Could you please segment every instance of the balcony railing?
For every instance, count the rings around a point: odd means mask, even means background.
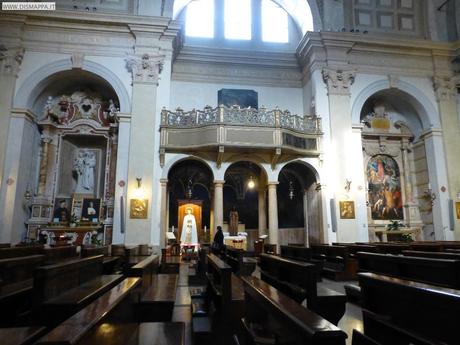
[[[300,116],[292,114],[287,110],[282,111],[278,108],[271,110],[267,110],[264,106],[259,109],[251,108],[241,108],[237,106],[228,107],[221,105],[215,108],[208,106],[201,110],[194,109],[190,111],[184,112],[180,107],[173,111],[163,108],[162,113],[162,127],[185,128],[190,128],[220,124],[231,125],[260,126],[265,127],[284,128],[307,134],[321,134],[321,118],[314,116]]]

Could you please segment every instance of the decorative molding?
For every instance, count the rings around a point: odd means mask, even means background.
[[[328,89],[328,94],[343,95],[349,95],[351,86],[355,82],[356,71],[352,70],[347,70],[328,68],[324,68],[322,72],[323,80],[326,84]]]
[[[71,57],[72,67],[72,69],[82,69],[85,56],[83,53],[79,52],[74,52]]]
[[[456,99],[457,93],[456,83],[454,79],[446,76],[442,77],[438,76],[433,76],[433,86],[436,97],[438,102],[441,101],[447,101],[451,100]]]
[[[141,56],[137,55],[128,55],[126,59],[126,64],[128,71],[132,73],[133,83],[153,83],[158,85],[159,76],[162,70],[163,65],[165,57],[165,55],[160,55],[148,54],[146,53]]]
[[[363,149],[367,155],[371,157],[382,154],[387,155],[393,157],[397,157],[400,155],[401,151],[400,147],[392,145],[381,144],[375,143],[366,143]]]
[[[25,52],[24,48],[9,48],[1,47],[0,52],[0,75],[17,77],[20,70],[20,68]]]

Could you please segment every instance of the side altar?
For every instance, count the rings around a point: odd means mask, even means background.
[[[96,231],[97,240],[109,244],[112,240],[113,217],[118,125],[117,115],[118,111],[117,102],[91,90],[84,90],[66,94],[48,95],[44,102],[42,118],[37,122],[41,135],[39,171],[30,203],[31,215],[27,223],[28,229],[28,236],[30,240],[47,237],[49,243],[65,234],[72,244],[80,244]]]

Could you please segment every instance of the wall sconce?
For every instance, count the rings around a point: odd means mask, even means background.
[[[293,199],[295,195],[294,193],[294,189],[293,182],[291,181],[289,181],[289,196],[290,200],[294,200]]]
[[[141,177],[136,177],[137,182],[137,186],[138,190],[140,187],[141,189],[142,179]]]
[[[193,195],[193,182],[191,178],[189,178],[187,186],[186,195],[188,199],[191,199]]]

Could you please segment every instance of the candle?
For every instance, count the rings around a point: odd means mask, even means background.
[[[207,229],[206,225],[204,228],[204,233],[206,233]]]

